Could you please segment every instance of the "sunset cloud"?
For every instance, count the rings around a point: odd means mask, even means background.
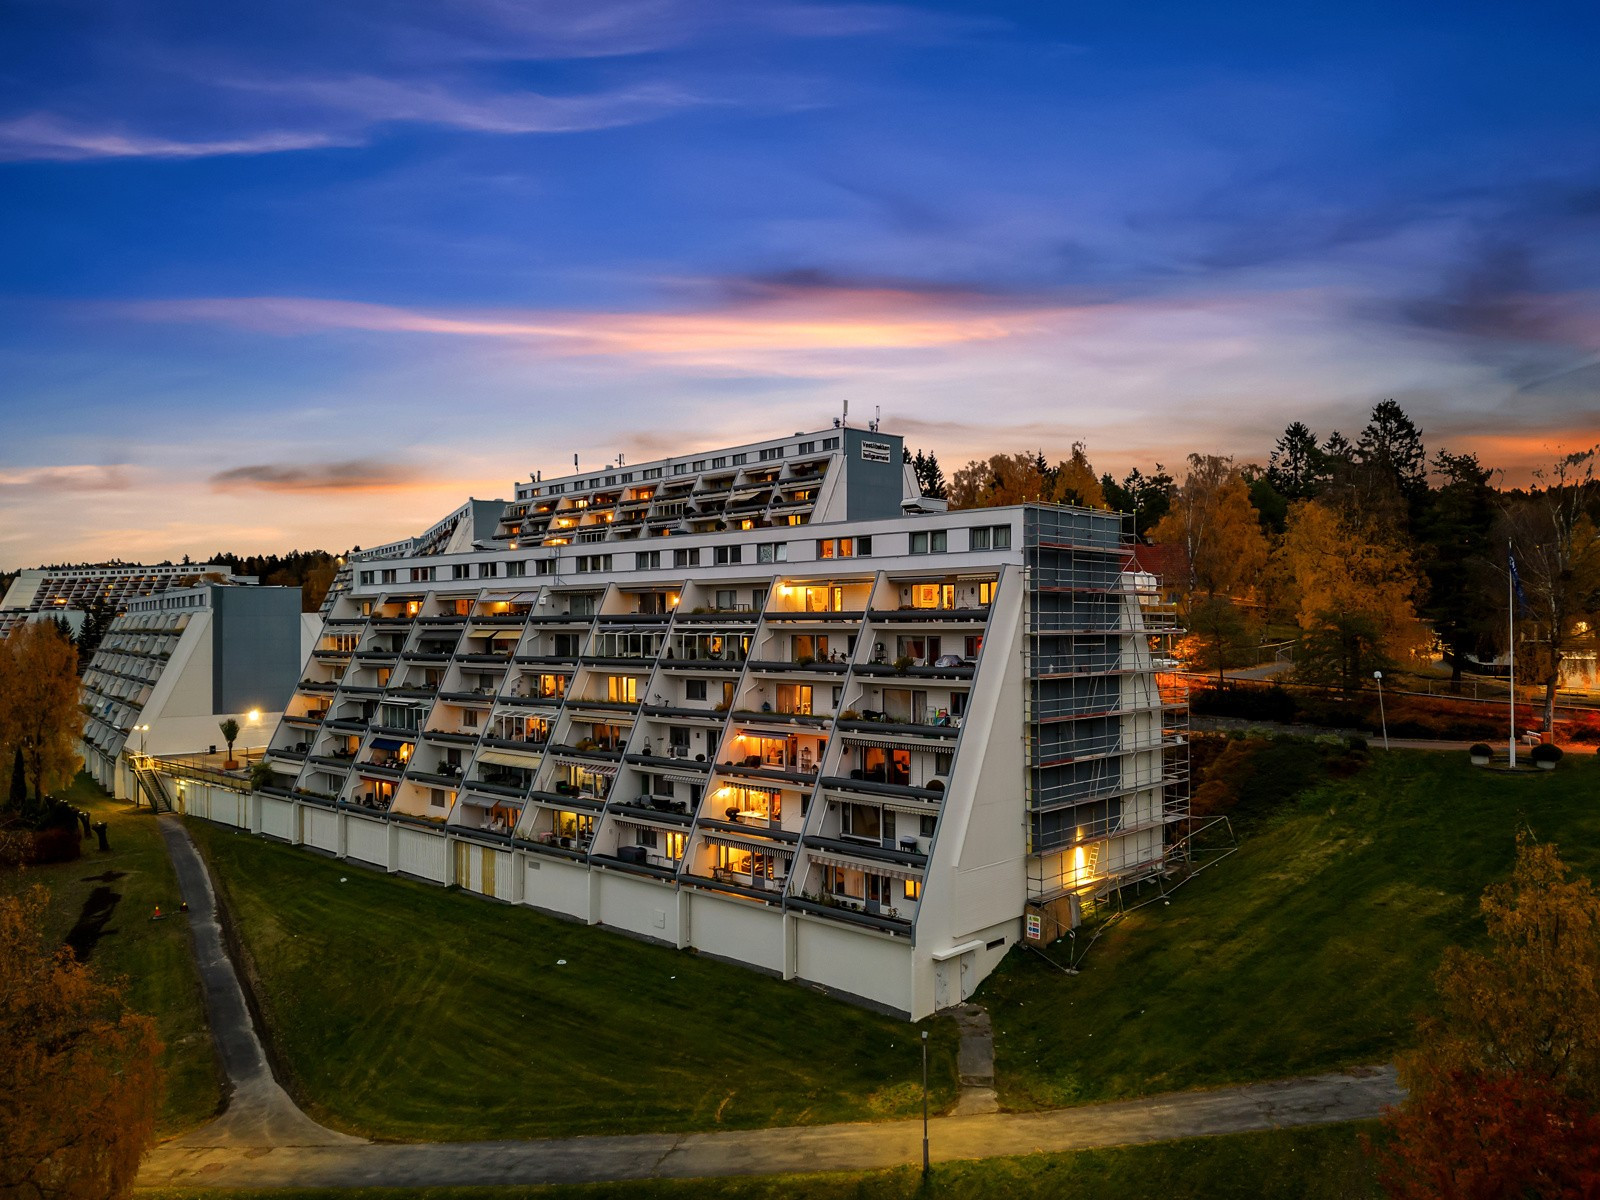
[[[395,491],[437,487],[440,481],[425,477],[421,472],[400,464],[371,459],[355,459],[321,464],[259,464],[236,467],[215,473],[208,479],[212,488],[221,491],[256,489],[273,492],[312,493]]]
[[[122,491],[132,486],[132,469],[124,464],[97,465],[93,464],[73,464],[27,468],[0,468],[0,489],[31,493],[52,493]]]

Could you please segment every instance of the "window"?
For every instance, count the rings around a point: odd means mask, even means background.
[[[609,554],[599,555],[579,556],[576,561],[576,569],[578,573],[592,573],[612,570],[613,556]]]
[[[766,448],[759,451],[758,456],[759,461],[771,461],[781,459],[784,455],[784,447],[780,447]]]
[[[997,584],[993,580],[979,583],[977,591],[979,603],[983,606],[989,606],[993,601]]]
[[[715,548],[715,565],[724,565],[737,564],[742,561],[742,547],[737,545],[731,546],[719,546]]]
[[[451,569],[452,571],[452,579],[459,580],[470,578],[470,564],[453,564]]]
[[[610,676],[608,680],[608,701],[616,703],[633,703],[637,701],[637,679],[632,676]]]
[[[430,567],[410,568],[410,578],[411,582],[429,582],[434,580],[434,568]]]
[[[816,443],[813,441],[806,441],[798,444],[797,449],[797,453],[801,455],[808,455],[814,453],[816,448]]]
[[[698,548],[692,549],[679,549],[674,551],[674,567],[694,567],[699,565],[700,559],[700,552]]]
[[[685,697],[689,700],[705,700],[707,696],[706,680],[700,679],[692,679],[685,682]]]
[[[787,543],[782,542],[757,544],[757,563],[767,563],[787,561]]]
[[[381,571],[381,582],[387,584],[396,582],[397,570],[389,569]]]
[[[359,574],[359,585],[366,586],[374,584],[375,580],[375,571],[361,571]]]
[[[737,592],[733,589],[718,589],[715,593],[715,607],[720,610],[735,610],[737,606]]]
[[[910,554],[944,553],[947,549],[947,530],[912,532],[910,539]]]
[[[707,460],[696,460],[693,464],[693,469],[697,472],[701,472],[707,469]]]
[[[549,575],[554,574],[556,561],[553,557],[544,559],[536,560],[536,573],[539,575]]]
[[[645,469],[642,473],[642,478],[647,480],[663,478],[663,468],[659,467]]]
[[[728,456],[720,456],[714,457],[711,461],[712,468],[717,469],[728,467]]]
[[[921,881],[912,879],[908,879],[904,881],[904,898],[908,900],[919,900],[921,895],[922,885]]]
[[[970,530],[969,541],[969,548],[974,551],[981,551],[993,549],[1010,549],[1010,526],[991,526],[989,527],[975,527]]]
[[[685,475],[689,473],[689,465],[684,463],[673,464],[673,473],[675,476],[680,475]]]
[[[480,564],[479,575],[483,578],[497,577],[498,573],[499,564],[496,562],[485,562]]]
[[[745,465],[748,461],[748,453],[741,453],[733,455],[733,465]]]
[[[840,445],[840,438],[836,437],[824,438],[822,444],[823,451],[837,450]]]
[[[653,551],[637,552],[635,556],[635,570],[652,570],[659,569],[661,561],[661,553],[658,549]]]
[[[506,562],[506,573],[508,577],[521,577],[526,575],[527,571],[527,564],[526,560],[514,560]]]
[[[871,537],[858,538],[820,539],[817,543],[817,555],[818,559],[845,558],[871,555]]]

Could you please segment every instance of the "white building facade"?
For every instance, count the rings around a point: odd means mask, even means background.
[[[206,754],[223,743],[218,725],[230,717],[241,725],[235,751],[265,748],[294,689],[300,663],[316,641],[321,622],[317,615],[300,613],[301,589],[204,584],[127,600],[127,611],[112,622],[80,683],[85,720],[80,746],[86,771],[114,796],[124,799],[145,798],[138,768],[145,758]]]
[[[1173,868],[1173,828],[1188,817],[1181,731],[1156,687],[1149,643],[1168,621],[1126,567],[1129,534],[1121,515],[1040,505],[949,513],[917,492],[896,436],[845,428],[518,486],[511,503],[471,501],[442,532],[355,555],[267,754],[278,782],[248,797],[220,795],[189,810],[336,855],[732,960],[915,1018],[962,1001],[1019,939],[1052,937],[1111,889]]]

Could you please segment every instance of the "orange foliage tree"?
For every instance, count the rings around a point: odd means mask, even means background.
[[[1336,678],[1347,687],[1357,687],[1373,667],[1407,659],[1426,643],[1427,635],[1418,618],[1416,605],[1424,586],[1409,550],[1382,534],[1374,525],[1340,513],[1316,500],[1292,505],[1275,563],[1305,639],[1297,670],[1310,679]]]
[[[0,764],[0,771],[11,766],[14,748],[21,747],[27,779],[35,799],[70,783],[81,763],[74,749],[82,729],[76,650],[51,621],[24,622],[0,643]]]
[[[1237,602],[1253,595],[1269,556],[1269,548],[1250,498],[1250,486],[1230,457],[1190,454],[1187,477],[1174,495],[1171,509],[1151,532],[1151,541],[1183,546],[1188,565],[1188,578],[1177,581],[1182,612],[1192,636],[1179,643],[1179,652],[1192,666],[1207,660],[1216,666],[1220,681],[1230,650],[1250,642],[1250,624]]]
[[[1512,880],[1487,888],[1480,905],[1490,933],[1488,952],[1449,949],[1436,977],[1441,1010],[1422,1024],[1420,1049],[1400,1060],[1401,1076],[1411,1094],[1405,1105],[1386,1120],[1392,1137],[1383,1155],[1381,1175],[1391,1195],[1409,1200],[1431,1197],[1600,1196],[1600,899],[1586,879],[1571,879],[1555,848],[1520,836]]]
[[[1103,509],[1107,507],[1103,489],[1089,462],[1084,442],[1073,445],[1070,457],[1051,466],[1042,452],[992,456],[986,460],[973,460],[955,473],[949,488],[949,502],[952,509],[986,508],[1028,503],[1056,503]]]
[[[39,1200],[100,1200],[128,1195],[141,1157],[153,1135],[161,1080],[158,1061],[161,1048],[152,1019],[127,1012],[118,986],[100,980],[66,948],[47,947],[41,933],[46,907],[45,889],[36,887],[19,896],[0,896],[0,1196],[35,1197]]]

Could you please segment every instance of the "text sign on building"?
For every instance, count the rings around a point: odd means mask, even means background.
[[[891,445],[887,443],[872,441],[862,441],[861,446],[861,456],[864,461],[887,463],[892,462]]]
[[[1038,913],[1027,913],[1025,919],[1025,931],[1027,940],[1037,941],[1042,939],[1042,915]]]

